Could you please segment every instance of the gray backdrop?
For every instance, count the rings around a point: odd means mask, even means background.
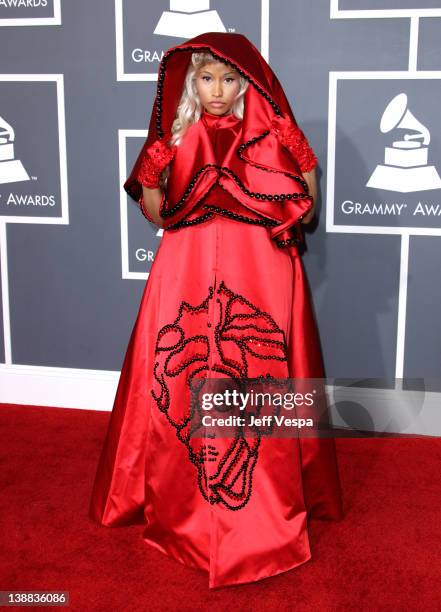
[[[52,3],[35,1],[35,8],[10,8],[0,4],[0,132],[6,121],[15,131],[13,157],[0,153],[0,177],[0,223],[4,225],[2,256],[2,304],[0,334],[0,361],[7,363],[119,371],[157,244],[161,237],[122,192],[122,184],[144,140],[156,88],[155,77],[162,52],[185,38],[153,33],[162,12],[171,9],[168,0],[62,0],[57,24]],[[318,224],[307,230],[308,251],[303,259],[312,289],[328,377],[440,377],[441,349],[440,297],[441,219],[434,208],[441,205],[440,186],[407,192],[365,186],[376,165],[385,163],[384,151],[407,133],[396,126],[385,134],[380,129],[382,115],[395,96],[405,93],[408,106],[392,113],[396,125],[406,109],[431,133],[424,170],[430,166],[433,179],[441,169],[441,77],[440,71],[441,1],[381,0],[295,0],[247,1],[211,0],[210,9],[216,10],[225,28],[246,34],[263,52],[282,83],[298,121],[319,158]],[[404,204],[407,211],[419,204],[432,206],[431,213],[403,217],[377,211],[356,215],[342,212],[342,202]],[[19,160],[29,178],[10,182]],[[399,307],[404,318],[401,339],[397,330]],[[402,250],[403,230],[408,236],[408,253]],[[400,265],[408,268],[400,281]],[[410,172],[407,161],[399,172]],[[404,353],[397,361],[397,346]]]

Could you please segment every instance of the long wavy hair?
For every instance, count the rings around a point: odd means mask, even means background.
[[[177,109],[176,115],[171,128],[171,132],[172,136],[169,143],[179,145],[183,137],[189,126],[197,122],[201,117],[203,109],[196,87],[195,81],[198,70],[207,64],[219,61],[213,55],[207,52],[196,52],[191,54],[191,60],[185,78],[182,94]],[[234,100],[231,111],[237,118],[243,119],[244,109],[244,95],[250,82],[244,77],[239,75],[239,90]],[[161,186],[165,189],[169,173],[168,165],[161,176]],[[233,69],[229,64],[225,64]]]

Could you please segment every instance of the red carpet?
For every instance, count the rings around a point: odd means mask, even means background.
[[[0,405],[0,480],[1,502],[0,527],[2,553],[0,559],[0,590],[64,590],[70,593],[70,610],[92,611],[185,610],[274,610],[319,611],[357,609],[366,610],[437,610],[441,597],[441,440],[409,438],[338,439],[337,446],[346,515],[341,523],[310,521],[311,561],[289,572],[251,584],[209,591],[206,573],[182,565],[147,546],[141,539],[142,525],[120,528],[100,527],[87,517],[88,502],[97,462],[110,413],[10,405]]]

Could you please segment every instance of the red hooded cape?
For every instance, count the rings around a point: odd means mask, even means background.
[[[274,117],[286,117],[297,125],[288,101],[275,74],[254,45],[243,34],[211,32],[202,34],[165,52],[160,64],[156,96],[150,120],[148,135],[124,187],[128,194],[138,203],[142,197],[142,186],[137,178],[142,160],[147,148],[158,139],[170,133],[183,88],[185,77],[193,52],[209,52],[220,61],[229,63],[250,82],[245,94],[244,114],[241,133],[232,145],[221,164],[216,162],[208,136],[200,121],[189,127],[170,167],[170,173],[160,212],[164,220],[163,229],[173,229],[180,226],[191,215],[199,214],[198,205],[215,185],[219,185],[233,197],[243,210],[240,216],[269,227],[270,236],[282,240],[296,236],[296,242],[303,239],[299,221],[312,207],[312,200],[296,159],[279,141],[275,133],[270,128]],[[209,212],[204,218],[213,215]]]

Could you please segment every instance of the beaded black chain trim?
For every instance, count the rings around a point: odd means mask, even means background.
[[[252,77],[233,62],[213,52],[210,47],[187,47],[183,48],[177,48],[165,53],[161,62],[159,70],[157,87],[156,108],[156,128],[159,139],[164,136],[164,132],[162,128],[162,115],[163,83],[165,78],[166,64],[171,55],[176,52],[201,51],[208,51],[221,62],[233,66],[238,73],[249,81],[254,87],[269,103],[272,107],[276,115],[282,116],[279,106],[265,90],[256,83]],[[246,160],[241,155],[243,150],[269,134],[269,130],[266,131],[239,146],[237,153],[242,160],[268,172],[280,172],[274,169],[270,169],[257,163]],[[282,173],[302,184],[306,192],[308,192],[308,186],[305,180],[298,175],[293,173],[284,172]]]
[[[186,220],[186,217],[182,220],[166,228],[167,230],[172,229],[176,229],[201,223],[210,218],[216,213],[241,222],[268,227],[272,227],[278,225],[278,221],[261,216],[257,218],[248,217],[232,211],[210,204],[204,204],[202,207],[211,211],[191,220]],[[216,181],[215,185],[217,185],[225,191],[227,191],[225,187]],[[187,216],[191,215],[193,211],[190,211]]]
[[[262,133],[241,144],[238,148],[236,152],[238,156],[241,160],[262,170],[267,172],[283,174],[288,177],[296,181],[302,185],[306,192],[306,197],[309,193],[309,189],[308,185],[304,179],[295,173],[291,173],[286,171],[281,171],[267,167],[262,165],[257,162],[244,158],[242,154],[245,149],[250,146],[262,139],[270,134],[270,130],[267,130]],[[280,195],[280,199],[295,199],[296,194],[292,194],[292,198],[283,198]],[[276,199],[276,196],[273,197]]]
[[[257,200],[279,201],[301,199],[306,199],[310,197],[308,194],[302,193],[295,193],[277,194],[275,195],[249,191],[237,175],[232,170],[227,167],[214,164],[207,164],[198,170],[189,183],[186,188],[183,195],[176,204],[176,205],[168,209],[161,209],[160,214],[163,218],[171,216],[182,207],[189,195],[200,175],[208,168],[213,168],[224,171],[227,174],[232,177],[235,182],[246,195]]]
[[[207,164],[200,168],[193,177],[187,186],[182,197],[180,199],[175,206],[165,209],[165,200],[163,206],[160,211],[160,215],[164,218],[171,216],[182,207],[185,201],[189,195],[199,177],[206,169],[211,167],[218,168],[217,164]]]
[[[245,223],[263,226],[273,226],[278,223],[270,220],[254,219],[240,214],[214,205],[207,204],[202,207],[207,208],[223,216]]]
[[[247,194],[249,197],[254,198],[258,200],[279,201],[301,199],[306,199],[310,196],[306,193],[297,193],[275,194],[275,195],[249,191],[243,184],[240,179],[230,168],[223,166],[219,168],[231,176],[239,186],[243,192]],[[294,177],[298,175],[292,175]]]
[[[164,229],[168,231],[169,230],[179,229],[184,227],[193,226],[204,222],[209,219],[213,217],[214,213],[212,212],[208,212],[204,214],[191,220],[183,219],[176,223],[165,228]]]
[[[201,408],[192,400],[191,391],[216,372],[221,373],[223,378],[233,379],[240,385],[241,379],[249,377],[249,362],[256,368],[256,358],[262,360],[262,371],[267,372],[252,378],[257,381],[266,382],[277,379],[267,371],[275,361],[287,362],[287,351],[285,335],[268,312],[259,309],[242,295],[229,289],[222,280],[216,289],[216,282],[208,288],[207,296],[200,304],[193,306],[184,300],[180,304],[177,316],[173,322],[163,326],[158,333],[155,348],[154,378],[160,390],[150,390],[158,408],[175,430],[178,440],[186,446],[189,458],[197,470],[198,487],[205,500],[211,504],[220,504],[233,511],[239,510],[247,504],[252,492],[252,474],[258,458],[258,451],[261,440],[261,432],[255,431],[255,437],[245,437],[243,427],[237,427],[235,437],[217,439],[203,434],[196,436],[200,428],[203,433]],[[214,329],[213,340],[209,330],[213,325]],[[213,321],[209,317],[210,312],[214,313]],[[209,310],[215,299],[213,310]]]
[[[300,240],[294,237],[291,237],[287,239],[280,239],[276,237],[275,240],[277,246],[282,248],[288,246],[292,245],[296,245],[296,246],[301,244]]]
[[[278,201],[301,199],[309,198],[309,189],[305,180],[297,174],[268,168],[255,162],[244,158],[242,154],[245,149],[268,135],[271,131],[267,130],[261,134],[252,138],[238,147],[237,154],[242,161],[268,172],[283,174],[301,184],[306,193],[266,194],[248,190],[237,175],[231,169],[213,164],[208,164],[199,169],[187,186],[183,195],[174,207],[161,210],[160,215],[164,218],[170,217],[182,207],[202,172],[211,167],[222,170],[229,175],[246,195],[257,200]],[[256,83],[252,77],[233,62],[217,54],[209,47],[188,47],[182,48],[176,48],[165,53],[161,62],[158,77],[156,104],[156,129],[159,138],[163,137],[162,120],[163,85],[165,77],[166,65],[168,60],[173,53],[178,52],[208,51],[217,59],[223,63],[232,65],[239,74],[250,82],[255,88],[270,104],[278,116],[282,115],[278,105],[266,91]],[[249,223],[272,227],[279,224],[273,220],[264,218],[260,221],[215,207],[209,209],[234,219]],[[184,219],[168,227],[167,229],[176,229],[196,225],[213,216],[208,213],[192,220]],[[283,241],[279,241],[278,246],[286,246]]]
[[[178,229],[184,227],[193,226],[201,223],[213,217],[214,213],[212,212],[208,212],[189,221],[188,217],[193,213],[193,208],[183,219],[163,229],[168,230],[173,230]],[[197,203],[194,208],[196,208],[210,192],[214,187],[217,183],[217,180],[213,185],[212,184],[202,197]],[[160,212],[161,216],[169,216]]]

